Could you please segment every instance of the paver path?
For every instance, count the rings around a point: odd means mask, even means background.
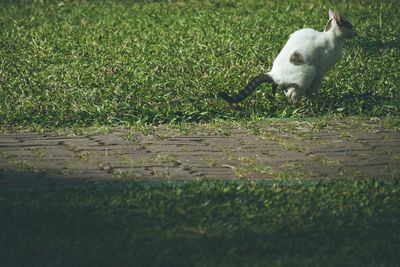
[[[81,136],[69,135],[60,135],[55,133],[11,132],[0,134],[0,189],[15,188],[32,188],[50,185],[66,185],[126,179],[145,180],[193,180],[214,178],[223,179],[239,179],[243,178],[258,179],[306,179],[366,177],[390,178],[400,174],[400,133],[390,129],[384,129],[372,121],[362,127],[347,126],[342,124],[340,128],[334,126],[315,131],[306,124],[297,123],[288,128],[282,129],[282,125],[258,125],[256,130],[237,126],[221,128],[211,134],[202,132],[186,135],[178,134],[146,136],[137,131],[119,129],[107,134],[89,134]]]

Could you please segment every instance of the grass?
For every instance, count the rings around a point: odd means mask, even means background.
[[[158,266],[397,266],[399,261],[400,228],[399,213],[400,189],[398,180],[383,182],[375,180],[343,181],[339,180],[314,184],[295,183],[291,185],[281,183],[270,186],[252,182],[229,182],[213,181],[197,182],[178,185],[164,183],[157,186],[135,183],[127,183],[114,186],[29,192],[0,192],[0,260],[4,266]]]
[[[241,125],[261,136],[266,135],[265,124],[286,135],[277,140],[294,150],[302,149],[291,144],[290,138],[300,130],[300,138],[308,139],[307,131],[317,131],[331,127],[346,127],[334,119],[341,116],[355,116],[347,121],[369,129],[368,119],[359,116],[388,117],[375,127],[383,126],[399,129],[400,21],[400,8],[396,0],[306,1],[258,1],[254,0],[162,1],[0,0],[0,129],[10,128],[43,130],[51,127],[62,133],[83,134],[89,132],[106,133],[122,125],[133,130],[125,137],[132,140],[136,131],[159,137],[181,134],[208,134],[229,135],[229,125]],[[163,184],[155,187],[137,183],[121,183],[107,187],[67,189],[54,189],[42,192],[0,192],[0,262],[5,266],[86,266],[91,265],[126,266],[398,266],[400,198],[399,181],[353,180],[268,186],[251,182],[209,181],[179,185]],[[303,99],[297,104],[289,104],[280,93],[274,102],[268,101],[270,88],[264,86],[246,101],[237,105],[229,105],[215,96],[221,91],[233,93],[242,88],[250,78],[271,68],[274,59],[291,33],[300,28],[309,27],[322,30],[326,24],[328,8],[339,9],[354,25],[360,37],[346,43],[342,61],[325,79],[319,95],[313,99]],[[254,171],[267,174],[271,171],[253,158],[243,158],[238,174]],[[304,171],[293,166],[287,173],[279,173],[283,180]],[[159,154],[159,161],[174,162],[174,156]],[[76,155],[83,160],[90,160],[90,154],[83,152]],[[289,120],[260,119],[289,116]],[[121,181],[133,174],[120,172]],[[291,119],[308,115],[301,123]],[[30,162],[15,162],[23,168]],[[219,162],[210,160],[210,167]],[[343,139],[351,138],[343,132]]]
[[[304,1],[259,1],[251,0],[229,1],[36,1],[16,1],[0,0],[0,126],[41,127],[57,127],[176,122],[206,122],[218,119],[239,120],[257,117],[288,117],[300,115],[312,116],[333,114],[379,116],[395,116],[399,114],[399,39],[400,9],[396,0],[331,2],[318,0]],[[359,36],[346,44],[342,61],[325,79],[318,97],[312,100],[303,99],[298,105],[288,104],[281,93],[273,103],[267,101],[270,88],[264,87],[242,104],[231,106],[217,98],[216,94],[221,91],[233,93],[243,87],[250,78],[271,68],[273,60],[292,32],[305,26],[323,30],[327,19],[327,10],[331,7],[338,9],[354,24]]]

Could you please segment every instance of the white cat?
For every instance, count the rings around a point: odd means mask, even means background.
[[[272,83],[272,89],[274,96],[277,88],[284,90],[286,96],[294,102],[298,101],[303,94],[311,95],[317,93],[325,74],[329,70],[340,60],[345,40],[354,37],[356,33],[351,23],[339,15],[339,13],[330,9],[329,12],[329,19],[324,32],[319,32],[313,29],[302,29],[291,34],[289,39],[275,60],[271,71],[260,75],[252,79],[244,89],[238,94],[234,96],[230,96],[224,92],[218,93],[220,97],[224,98],[227,102],[234,103],[240,102],[252,93],[256,87],[263,83],[267,82]]]

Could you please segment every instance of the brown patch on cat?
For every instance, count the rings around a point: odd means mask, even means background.
[[[303,58],[301,54],[299,52],[295,51],[291,56],[290,58],[290,62],[295,65],[298,66],[298,65],[302,65],[304,62]]]

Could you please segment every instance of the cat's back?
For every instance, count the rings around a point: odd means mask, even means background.
[[[287,68],[286,64],[292,64],[290,59],[294,53],[301,55],[302,63],[314,65],[321,52],[324,46],[325,39],[324,33],[309,28],[305,28],[297,31],[291,34],[288,40],[281,51],[276,58],[274,63],[274,67],[279,67]]]
[[[310,28],[305,28],[307,29],[302,29],[295,32],[291,34],[284,48],[286,50],[300,50],[305,53],[308,51],[312,51],[321,47],[324,38],[323,37],[323,33]]]
[[[289,41],[293,41],[297,40],[307,39],[311,38],[312,39],[316,38],[321,35],[321,32],[315,30],[310,28],[306,28],[295,31],[291,34],[289,38]]]
[[[270,74],[278,84],[285,83],[296,83],[308,86],[315,74],[317,69],[319,68],[318,57],[320,54],[321,42],[323,33],[317,31],[313,29],[306,28],[297,31],[291,34],[288,40],[283,48],[274,61]]]

